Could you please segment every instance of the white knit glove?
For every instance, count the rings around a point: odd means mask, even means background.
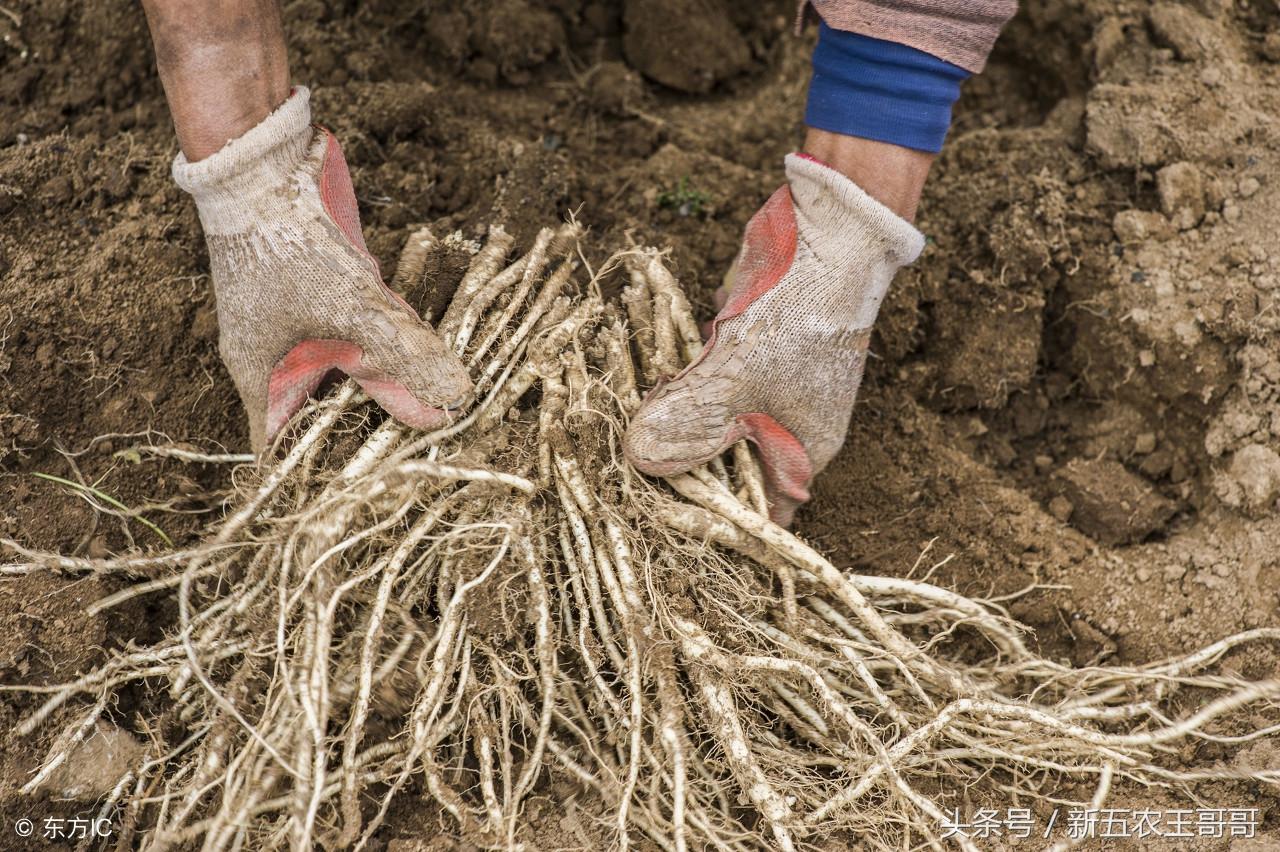
[[[653,391],[633,418],[626,434],[625,453],[636,469],[660,477],[686,471],[711,459],[744,437],[754,442],[760,453],[773,520],[788,525],[798,504],[809,499],[809,485],[843,445],[863,369],[872,326],[895,271],[916,258],[924,246],[923,235],[838,172],[803,154],[786,158],[787,185],[777,190],[747,225],[742,248],[735,261],[729,298],[712,324],[713,332],[701,356],[678,376]]]
[[[405,302],[385,286],[362,237],[351,179],[337,142],[327,130],[310,125],[309,91],[298,86],[286,102],[259,124],[206,159],[191,164],[180,153],[173,164],[174,180],[194,197],[206,237],[217,303],[220,353],[238,389],[248,416],[253,449],[260,452],[334,368],[352,377],[395,418],[418,428],[431,429],[448,420],[448,410],[465,404],[472,387],[464,366]]]

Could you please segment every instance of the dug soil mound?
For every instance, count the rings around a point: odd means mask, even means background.
[[[796,531],[838,567],[872,575],[907,576],[925,547],[943,565],[928,579],[966,594],[1008,600],[1010,614],[1035,628],[1038,653],[1075,664],[1136,663],[1187,652],[1234,631],[1280,625],[1280,252],[1271,233],[1280,217],[1275,116],[1280,115],[1280,14],[1263,3],[1129,4],[1104,1],[1027,4],[1002,36],[987,72],[967,84],[948,146],[934,167],[917,222],[930,244],[889,292],[848,443],[798,516]],[[746,221],[781,180],[782,155],[797,145],[812,35],[793,37],[791,2],[515,0],[487,3],[299,3],[285,4],[294,78],[314,87],[315,116],[341,138],[355,181],[368,245],[389,271],[414,227],[478,240],[487,222],[505,222],[520,245],[570,210],[591,233],[596,262],[631,239],[662,246],[704,317]],[[135,445],[180,443],[207,452],[245,452],[248,440],[234,389],[216,354],[216,319],[195,209],[167,176],[175,146],[139,8],[113,3],[9,3],[0,15],[0,535],[27,546],[93,557],[195,541],[232,491],[231,466],[136,453]],[[124,581],[43,573],[0,579],[0,684],[65,682],[129,643],[153,644],[178,618],[171,596],[152,595],[94,617],[86,609]],[[0,847],[31,848],[9,832],[18,816],[93,814],[94,804],[19,799],[16,792],[51,744],[35,735],[0,744]],[[540,791],[528,809],[548,848],[593,847],[593,809],[571,785]],[[392,850],[472,848],[473,838],[417,840],[458,830],[446,817],[404,804],[391,811],[381,839]],[[1200,740],[1176,753],[1181,767],[1276,767],[1272,747]],[[1215,787],[1205,806],[1260,809],[1263,833],[1274,833],[1275,794],[1255,784]],[[437,317],[467,261],[441,259],[432,286],[406,295]],[[109,708],[112,721],[145,740],[150,696],[139,688]],[[1244,678],[1276,678],[1280,659],[1263,645],[1230,655],[1225,664]],[[1175,790],[1125,790],[1132,807],[1196,807]],[[15,692],[0,700],[5,731],[38,703]],[[1094,779],[1054,779],[1059,795],[1087,799]],[[83,485],[117,500],[127,518],[96,511]]]

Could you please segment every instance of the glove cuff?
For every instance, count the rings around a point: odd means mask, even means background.
[[[244,230],[244,220],[238,213],[257,195],[274,190],[287,180],[307,155],[312,136],[308,88],[296,85],[286,101],[255,126],[211,156],[192,163],[180,152],[172,163],[172,176],[177,184],[194,197],[207,233]]]
[[[923,249],[926,240],[919,230],[870,195],[842,173],[805,154],[793,153],[785,157],[785,168],[797,213],[825,231],[855,227],[885,253],[883,260],[895,269],[913,262]]]

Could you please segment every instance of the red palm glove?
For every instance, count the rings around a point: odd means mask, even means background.
[[[804,155],[790,155],[785,162],[789,184],[779,189],[750,221],[733,271],[728,299],[712,325],[712,334],[700,358],[676,377],[650,394],[631,422],[625,440],[625,452],[635,468],[652,475],[673,475],[701,465],[744,437],[756,444],[763,465],[772,519],[788,525],[798,504],[809,499],[809,485],[843,445],[863,369],[872,325],[896,269],[916,259],[923,246],[923,235],[841,174]]]
[[[253,449],[260,452],[333,369],[357,379],[364,390],[398,420],[422,429],[434,428],[449,419],[448,410],[466,404],[472,385],[462,363],[402,299],[385,286],[362,237],[352,182],[338,144],[330,132],[310,126],[309,90],[298,86],[288,100],[264,121],[210,157],[192,164],[179,154],[172,168],[176,182],[194,196],[207,240],[218,310],[220,353],[238,389],[248,416]]]

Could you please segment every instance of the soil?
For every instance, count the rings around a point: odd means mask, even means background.
[[[1280,625],[1280,259],[1273,230],[1280,217],[1280,11],[1257,0],[1134,3],[1123,0],[1028,2],[1001,37],[987,72],[967,83],[949,143],[935,166],[916,222],[930,240],[922,259],[899,275],[883,311],[847,446],[822,477],[795,527],[843,568],[901,575],[941,561],[934,579],[973,595],[1004,596],[1037,586],[1007,604],[1051,654],[1076,662],[1141,662],[1192,649],[1239,629]],[[494,0],[490,2],[285,2],[294,78],[313,87],[315,116],[341,139],[355,179],[368,245],[388,269],[413,226],[474,237],[498,221],[526,242],[535,228],[573,211],[603,251],[635,241],[663,245],[704,312],[750,216],[782,179],[781,156],[798,144],[812,30],[795,38],[790,0],[735,4],[720,0]],[[243,453],[248,441],[235,391],[219,360],[207,260],[194,208],[167,174],[176,149],[140,8],[129,0],[21,2],[0,7],[0,535],[67,553],[99,555],[160,544],[151,528],[96,514],[74,491],[34,473],[85,481],[146,514],[176,542],[191,541],[218,511],[229,468],[117,454],[138,442],[168,440]],[[84,605],[113,591],[112,580],[44,576],[0,579],[0,684],[63,681],[130,641],[146,642],[173,619],[164,597],[96,620]],[[50,743],[0,733],[0,848],[32,848],[9,833],[17,816],[90,814],[93,802],[20,800],[14,792]],[[558,779],[530,817],[544,848],[591,848],[601,843],[587,796]],[[1276,794],[1244,783],[1203,790],[1205,806],[1261,808],[1264,840],[1187,842],[1178,849],[1280,849]],[[402,804],[383,838],[396,852],[476,848],[415,802]],[[1274,747],[1193,742],[1170,758],[1180,766],[1277,764]],[[1275,650],[1253,649],[1225,661],[1248,678],[1280,677]],[[1172,791],[1123,791],[1133,807],[1196,807]],[[0,693],[0,731],[10,731],[32,700]],[[141,735],[145,706],[117,706],[114,720]],[[1104,848],[1157,848],[1150,840]]]

